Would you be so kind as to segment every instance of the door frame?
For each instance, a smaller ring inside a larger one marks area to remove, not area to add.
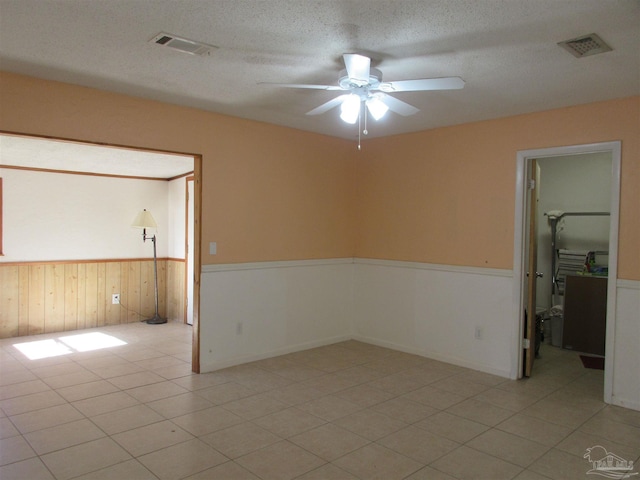
[[[184,313],[184,323],[189,324],[189,310],[191,310],[191,319],[193,324],[193,281],[196,277],[193,273],[195,264],[195,255],[193,258],[193,263],[190,270],[191,257],[194,253],[194,245],[190,243],[190,234],[189,229],[194,227],[195,207],[194,199],[195,195],[195,179],[194,175],[185,177],[185,258],[185,289],[184,296],[185,300]],[[193,189],[191,197],[189,194],[189,182],[193,182]],[[191,273],[192,277],[191,290],[189,283],[189,275]],[[194,230],[193,239],[191,239],[195,244],[195,228]],[[190,207],[193,207],[193,216],[189,214],[192,212]],[[188,301],[191,292],[191,302]]]
[[[599,152],[610,152],[612,161],[611,172],[610,224],[609,241],[609,262],[607,296],[606,336],[605,343],[604,402],[611,403],[613,382],[613,368],[615,351],[616,291],[619,229],[621,145],[620,141],[606,142],[518,151],[516,159],[516,186],[514,235],[513,288],[513,321],[517,322],[514,329],[511,351],[511,378],[522,378],[522,351],[524,343],[523,319],[524,303],[527,299],[523,294],[523,280],[526,270],[526,259],[524,254],[527,240],[525,234],[527,220],[526,216],[527,174],[530,160],[535,159],[575,155]]]
[[[203,158],[201,154],[194,154],[194,183],[193,187],[194,201],[194,216],[193,220],[194,238],[193,253],[194,251],[193,309],[192,340],[192,372],[200,374],[200,299],[201,277],[201,254],[202,250],[201,246],[202,238],[202,178]]]

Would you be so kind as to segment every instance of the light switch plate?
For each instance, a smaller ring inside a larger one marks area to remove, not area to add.
[[[215,242],[210,242],[209,247],[209,251],[210,255],[216,255],[217,253],[217,243]]]

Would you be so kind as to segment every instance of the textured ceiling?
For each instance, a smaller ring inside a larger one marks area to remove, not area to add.
[[[421,109],[416,115],[405,118],[392,114],[368,128],[374,137],[640,94],[640,3],[636,0],[351,0],[0,0],[0,69],[174,103],[351,139],[358,129],[340,122],[337,109],[320,116],[305,116],[307,112],[340,92],[284,89],[256,84],[260,82],[336,84],[344,52],[359,52],[371,55],[387,81],[459,75],[467,82],[463,91],[397,93],[397,97]],[[577,59],[558,46],[556,42],[595,32],[613,47],[613,52]],[[160,47],[148,41],[162,31],[220,47],[208,56],[198,57]]]
[[[340,122],[337,108],[317,117],[304,114],[341,92],[290,89],[261,85],[257,82],[336,84],[344,53],[361,53],[370,56],[387,81],[460,75],[466,82],[464,90],[397,93],[396,97],[421,109],[417,114],[405,118],[391,113],[379,122],[369,124],[370,136],[383,136],[640,94],[640,2],[633,0],[239,0],[0,0],[0,69],[13,72],[178,104],[345,138],[356,138],[358,127]],[[614,49],[609,53],[577,59],[558,46],[556,42],[596,32]],[[148,41],[162,31],[219,47],[206,56],[193,56],[157,46]]]
[[[194,157],[169,154],[162,154],[115,147],[90,145],[80,143],[7,135],[0,135],[0,172],[3,165],[61,171],[84,172],[111,175],[123,175],[139,177],[170,179],[193,171]]]

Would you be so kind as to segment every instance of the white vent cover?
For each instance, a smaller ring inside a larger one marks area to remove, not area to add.
[[[605,43],[597,34],[594,33],[561,42],[557,44],[576,57],[579,58],[611,51],[613,49]]]
[[[168,33],[161,32],[149,41],[161,46],[170,48],[178,51],[195,55],[205,55],[211,53],[209,52],[218,48],[218,47],[213,46],[176,36]]]

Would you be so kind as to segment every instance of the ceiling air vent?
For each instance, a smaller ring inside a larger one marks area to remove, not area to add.
[[[611,51],[613,49],[605,43],[597,34],[594,33],[561,42],[557,44],[576,57],[579,58]]]
[[[205,55],[210,53],[210,51],[217,49],[217,47],[190,40],[167,33],[160,33],[150,40],[150,42],[161,46],[166,47],[182,52],[194,55]]]

